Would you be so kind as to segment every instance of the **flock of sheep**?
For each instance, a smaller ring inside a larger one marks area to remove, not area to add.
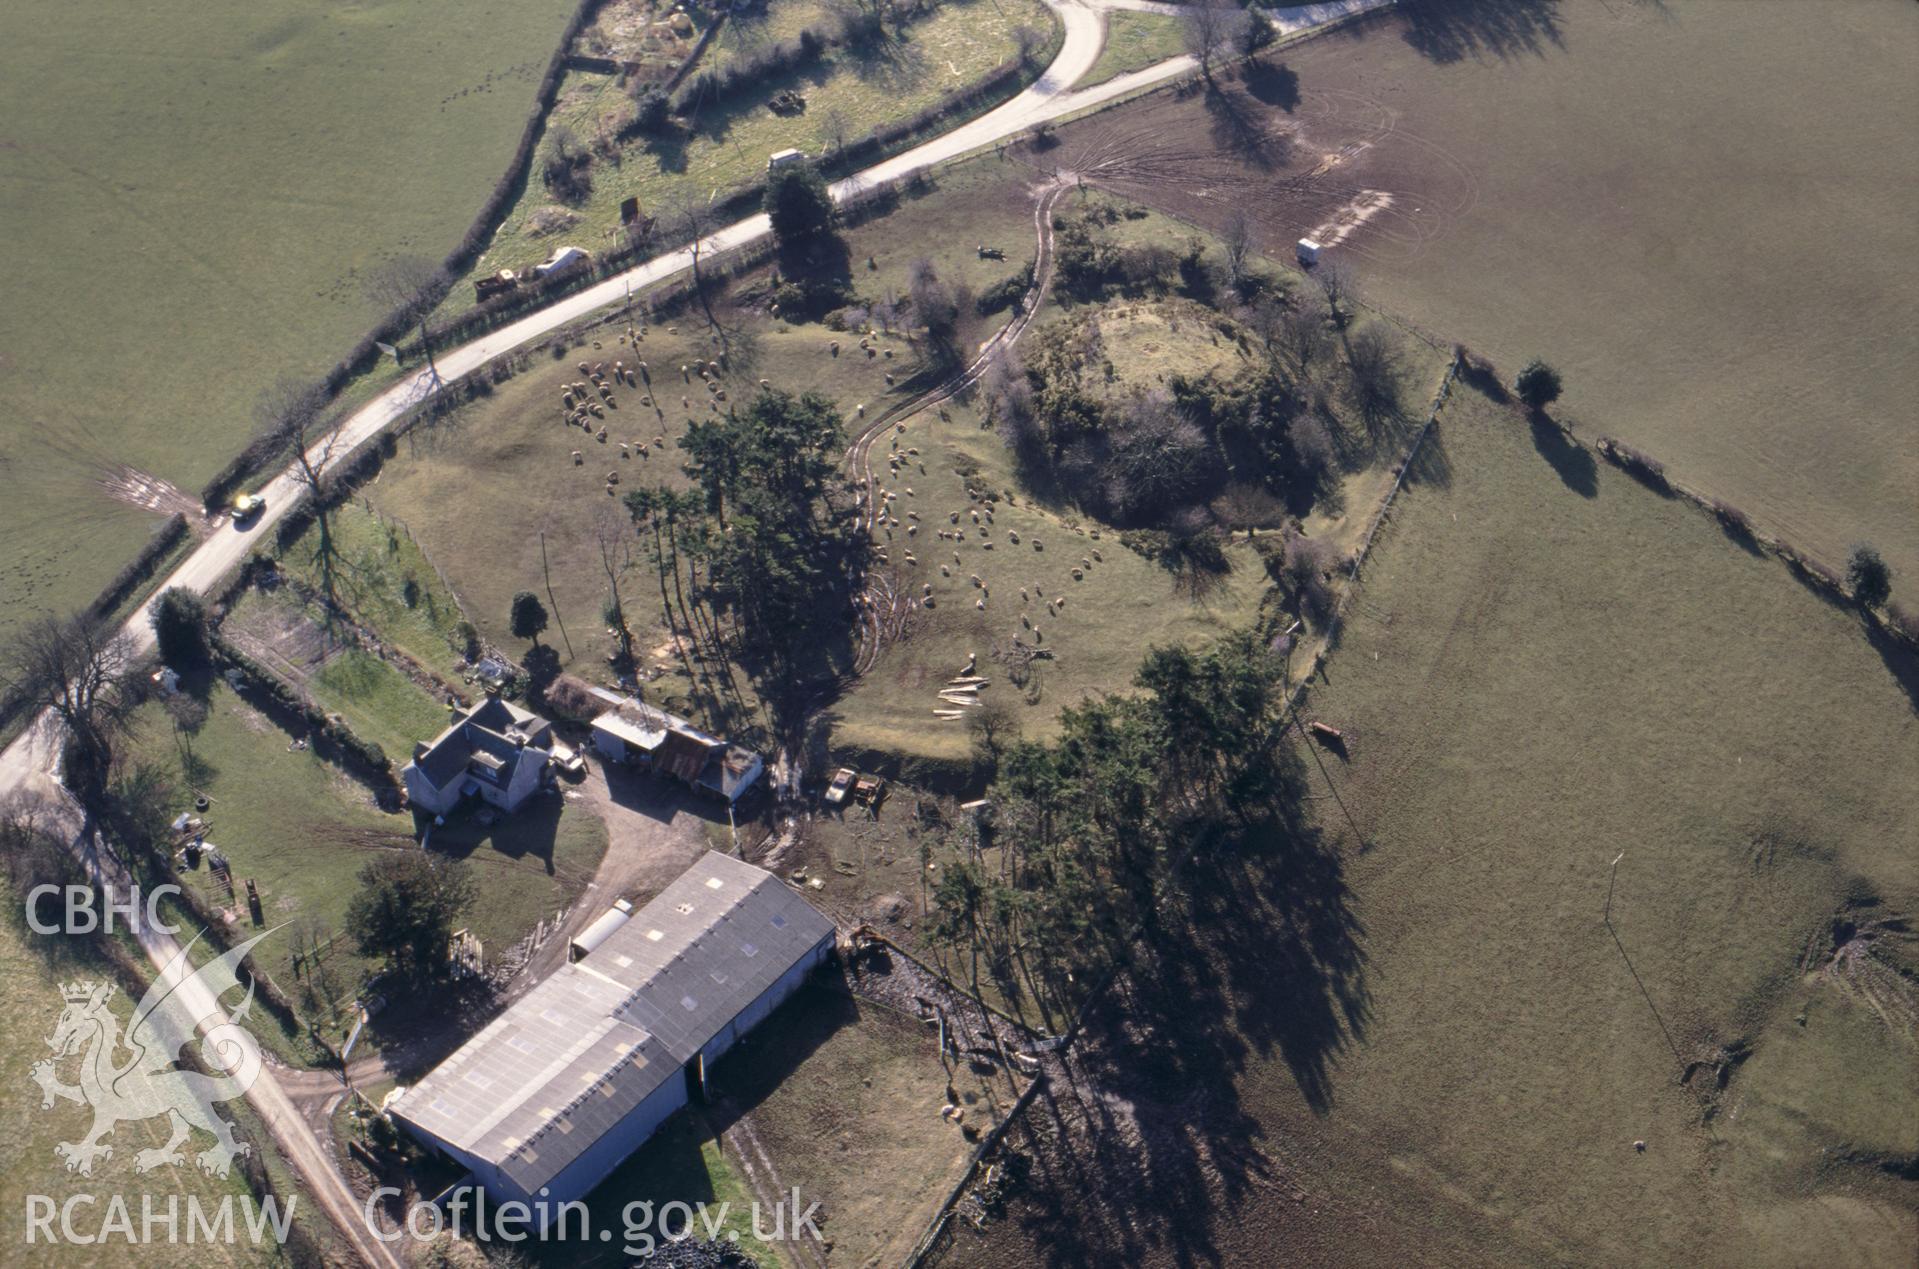
[[[647,361],[636,356],[632,365],[621,359],[577,362],[576,369],[583,379],[562,383],[559,403],[563,421],[568,427],[579,426],[601,444],[609,444],[608,412],[619,408],[615,387],[640,389],[639,405],[652,410],[658,422],[665,422],[664,408],[654,387]],[[720,377],[723,369],[719,361],[694,360],[678,367],[688,391],[681,394],[682,409],[693,410],[690,386],[696,376],[705,385],[707,410],[717,412],[728,395]],[[665,449],[666,437],[660,433],[649,443],[638,440],[617,442],[621,459],[649,459],[652,451]],[[629,327],[616,341],[636,354],[645,337],[645,327]],[[613,468],[606,473],[606,494],[615,495],[620,479],[619,471]],[[575,448],[569,455],[574,466],[584,466],[585,452]],[[597,351],[603,347],[597,339],[591,346]],[[677,328],[669,328],[669,333],[677,335]]]
[[[969,543],[982,552],[994,551],[1000,540],[1011,546],[1023,545],[1020,532],[1007,528],[1002,539],[995,540],[995,501],[967,489],[968,506],[946,512],[946,525],[932,531],[950,552],[953,560],[936,564],[942,579],[963,571],[975,592],[974,609],[986,612],[993,594],[990,583],[978,572],[968,571],[963,551]],[[897,488],[873,487],[874,525],[886,538],[877,548],[878,562],[890,565],[896,530],[904,532],[900,561],[908,567],[921,567],[922,561],[914,549],[924,523],[918,510],[902,509],[901,498],[917,499],[915,487],[901,483]],[[1066,594],[1048,595],[1037,581],[1020,588],[1020,628],[1011,636],[1016,644],[1029,637],[1034,645],[1044,644],[1044,631],[1029,608],[1037,599],[1049,621],[1061,618],[1067,606]],[[974,662],[970,657],[968,666],[941,688],[934,716],[950,721],[964,717],[966,707],[977,704],[977,693],[988,681],[973,674]],[[896,424],[887,458],[889,478],[897,482],[910,470],[927,475],[919,447],[903,444],[909,426],[903,422]],[[1104,558],[1096,545],[1070,571],[1073,581],[1083,581]],[[923,581],[917,603],[930,610],[938,604],[932,581]],[[1044,541],[1035,535],[1024,540],[1036,553],[1045,551]],[[1090,530],[1090,537],[1097,540],[1099,530]],[[862,480],[862,485],[875,485],[877,481]]]

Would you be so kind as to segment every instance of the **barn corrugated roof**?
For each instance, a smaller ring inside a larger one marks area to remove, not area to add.
[[[834,930],[831,922],[773,874],[718,852],[710,852],[579,962],[565,965],[522,997],[394,1104],[393,1112],[471,1155],[494,1162],[527,1193],[535,1193],[682,1067],[722,1029]]]

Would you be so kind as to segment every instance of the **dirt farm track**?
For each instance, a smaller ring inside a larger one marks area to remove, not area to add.
[[[1615,435],[1659,457],[1677,478],[1740,507],[1769,530],[1834,563],[1859,539],[1876,543],[1899,572],[1919,585],[1919,441],[1907,392],[1919,353],[1919,223],[1909,210],[1919,179],[1918,5],[1829,0],[1786,22],[1784,5],[1721,0],[1510,0],[1382,15],[1268,60],[1216,98],[1163,92],[1066,127],[1040,162],[1210,228],[1241,207],[1258,217],[1266,250],[1282,255],[1303,235],[1334,243],[1355,264],[1367,301],[1514,368],[1535,354],[1553,360],[1568,377],[1562,415],[1583,433]]]

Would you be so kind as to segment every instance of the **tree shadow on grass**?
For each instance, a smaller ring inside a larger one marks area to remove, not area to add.
[[[1247,65],[1242,74],[1242,80],[1249,95],[1263,104],[1276,107],[1288,113],[1294,112],[1301,100],[1298,74],[1286,65],[1257,61]]]
[[[1404,0],[1395,8],[1404,23],[1402,39],[1423,56],[1439,64],[1451,64],[1470,58],[1490,57],[1507,60],[1523,56],[1543,57],[1549,49],[1564,51],[1559,12],[1561,0]]]
[[[1408,461],[1405,476],[1406,484],[1429,486],[1442,489],[1450,486],[1453,476],[1453,468],[1444,438],[1443,422],[1435,422],[1425,435],[1422,443]]]
[[[1820,563],[1789,555],[1786,560],[1788,571],[1808,592],[1831,608],[1854,617],[1869,645],[1878,655],[1914,713],[1919,715],[1919,656],[1864,612],[1843,592],[1839,578]]]
[[[485,978],[402,986],[386,982],[381,989],[388,1004],[368,1020],[364,1036],[378,1044],[380,1058],[389,1073],[403,1084],[417,1081],[495,1017],[507,1002]]]
[[[1596,498],[1598,494],[1597,463],[1591,453],[1571,439],[1558,425],[1542,413],[1529,411],[1527,415],[1534,446],[1559,476],[1565,485],[1585,498]]]
[[[1096,1122],[1090,1140],[1061,1125],[1058,1155],[1037,1160],[1021,1219],[1051,1265],[1136,1263],[1150,1251],[1181,1264],[1219,1260],[1208,1214],[1232,1210],[1275,1180],[1262,1124],[1240,1101],[1240,1081],[1259,1068],[1279,1065],[1289,1073],[1307,1107],[1323,1116],[1334,1104],[1332,1070],[1340,1052],[1363,1036],[1371,1015],[1362,938],[1337,847],[1304,822],[1276,822],[1231,839],[1202,844],[1183,876],[1183,903],[1142,937],[1136,956],[1087,1020],[1079,1052],[1082,1066],[1100,1085],[1090,1111]],[[1059,1117],[1058,1104],[1044,1099],[1031,1114]],[[1125,1212],[1123,1229],[1101,1219],[1107,1210]]]
[[[1869,644],[1878,653],[1895,682],[1906,696],[1909,707],[1915,714],[1919,714],[1919,657],[1875,622],[1865,621],[1865,631]]]
[[[1268,169],[1283,167],[1287,160],[1291,143],[1291,134],[1277,133],[1268,128],[1255,99],[1223,88],[1210,88],[1204,94],[1204,104],[1211,121],[1210,131],[1213,142],[1221,150],[1254,167]]]
[[[529,798],[515,813],[500,815],[490,826],[479,823],[480,808],[464,808],[442,825],[431,828],[430,849],[453,859],[473,859],[482,847],[502,858],[515,861],[529,857],[541,861],[548,876],[555,874],[554,851],[565,800],[560,797],[540,794]]]

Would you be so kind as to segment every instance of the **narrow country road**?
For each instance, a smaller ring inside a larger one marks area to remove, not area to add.
[[[1104,10],[1150,8],[1140,0],[1045,0],[1060,16],[1066,34],[1056,58],[1033,84],[1007,102],[962,126],[831,185],[836,201],[981,149],[1038,125],[1110,102],[1197,69],[1193,57],[1176,57],[1082,90],[1071,89],[1095,63],[1104,43]],[[437,356],[437,371],[412,374],[370,401],[310,451],[315,461],[335,465],[425,400],[504,353],[689,268],[695,254],[691,245],[655,258]],[[279,1150],[364,1264],[401,1269],[393,1251],[369,1235],[359,1203],[320,1140],[268,1066],[246,1094],[249,1103],[264,1121]],[[73,835],[74,846],[98,879],[126,885],[122,865],[94,849],[80,810],[57,780],[59,733],[52,716],[42,713],[0,756],[0,797],[16,793],[38,798]],[[154,591],[179,585],[204,594],[237,565],[302,496],[295,463],[264,486],[266,508],[244,531],[227,522],[210,534]],[[1331,0],[1262,12],[1280,34],[1289,35],[1391,4],[1396,0]],[[768,218],[760,213],[717,231],[698,244],[702,258],[756,242],[770,234]],[[156,970],[164,969],[180,951],[176,940],[162,931],[140,928],[137,939]],[[128,617],[124,629],[136,656],[153,649],[149,602]],[[216,1000],[195,1000],[216,1023],[228,1020]]]

